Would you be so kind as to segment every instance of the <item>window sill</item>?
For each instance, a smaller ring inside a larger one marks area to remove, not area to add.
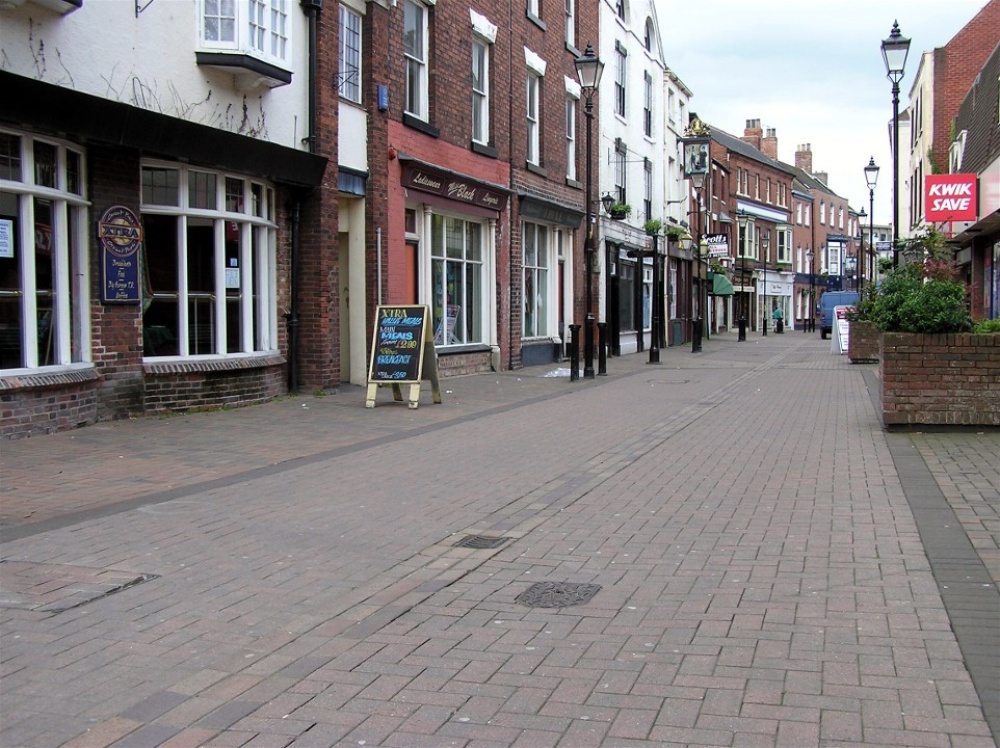
[[[583,189],[583,184],[577,180],[567,177],[565,182],[567,186],[572,187],[578,189]]]
[[[100,375],[92,363],[66,366],[57,366],[38,369],[24,369],[8,370],[0,375],[0,392],[20,390],[51,388],[99,380]]]
[[[538,175],[543,177],[547,177],[547,170],[539,165],[530,162],[526,162],[526,170],[530,172]]]
[[[527,19],[543,31],[547,31],[547,26],[545,22],[534,14],[529,11],[526,11],[526,15]]]
[[[143,358],[143,370],[145,375],[160,375],[242,370],[283,365],[286,360],[279,354],[275,352],[220,356],[180,357]]]
[[[79,9],[83,6],[83,0],[29,0],[32,4],[46,8],[61,15],[64,15]],[[23,4],[26,0],[1,0],[0,5],[7,8],[14,8]]]
[[[218,52],[196,51],[196,63],[201,66],[214,68],[226,73],[235,75],[238,89],[243,90],[250,90],[260,87],[274,88],[290,84],[292,80],[292,73],[275,65],[241,52]]]
[[[464,344],[445,346],[439,345],[435,345],[436,352],[440,356],[478,352],[490,351],[492,347],[483,343],[471,343],[469,344]]]
[[[471,144],[471,150],[475,153],[495,159],[498,158],[498,151],[495,147],[474,141]]]
[[[439,128],[435,127],[428,122],[417,117],[409,113],[403,113],[403,124],[432,137],[436,138],[440,137],[440,132]]]

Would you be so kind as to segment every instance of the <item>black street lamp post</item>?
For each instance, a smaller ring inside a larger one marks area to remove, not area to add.
[[[806,252],[806,258],[809,265],[810,295],[810,301],[809,332],[815,332],[816,301],[815,296],[814,253],[810,247]]]
[[[870,255],[874,250],[874,191],[880,169],[875,163],[872,155],[868,164],[864,169],[867,185],[869,189],[869,238],[868,251],[865,256],[866,265]],[[874,270],[871,277],[874,281]]]
[[[593,232],[594,216],[592,209],[593,205],[592,165],[593,155],[592,133],[593,113],[593,97],[599,85],[604,65],[594,51],[592,45],[588,42],[584,53],[576,59],[576,66],[582,92],[585,98],[586,134],[585,210],[586,230],[584,249],[585,259],[585,315],[584,342],[584,378],[595,378],[594,361],[594,321],[592,292],[594,255],[595,251]]]
[[[856,283],[856,289],[860,295],[863,290],[863,285],[865,273],[865,250],[864,246],[865,240],[864,234],[862,228],[865,224],[868,214],[863,206],[858,214],[859,222],[859,232],[856,238],[857,245],[855,262],[857,270]]]
[[[736,239],[737,251],[740,255],[741,262],[740,279],[741,294],[740,315],[738,322],[738,342],[746,342],[748,296],[745,287],[746,233],[748,222],[748,216],[744,210],[737,210],[738,235]]]
[[[768,312],[767,303],[768,299],[767,292],[767,258],[769,246],[769,231],[762,235],[760,239],[763,259],[763,276],[762,280],[763,300],[763,309],[762,336],[767,336],[768,330]]]
[[[903,77],[910,43],[910,39],[902,36],[897,21],[894,21],[890,36],[882,41],[881,50],[888,78],[892,83],[893,109],[893,255],[893,267],[898,266],[899,242],[899,106],[900,82]]]

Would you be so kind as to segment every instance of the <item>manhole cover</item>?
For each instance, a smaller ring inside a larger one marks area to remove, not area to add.
[[[499,547],[510,539],[509,537],[474,535],[468,535],[456,544],[456,547],[463,547],[477,549],[491,549]]]
[[[8,561],[0,561],[0,608],[7,608],[49,613],[59,613],[134,586],[150,579],[154,579],[157,575],[139,574],[133,572],[58,564]]]
[[[530,607],[552,608],[565,607],[582,604],[591,600],[601,588],[600,585],[581,583],[541,582],[532,585],[514,599],[516,603]]]

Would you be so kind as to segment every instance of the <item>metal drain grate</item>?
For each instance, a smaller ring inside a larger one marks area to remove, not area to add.
[[[516,603],[529,607],[552,608],[567,607],[582,604],[590,601],[601,588],[601,585],[580,583],[541,582],[532,585],[514,599]]]
[[[511,539],[508,537],[496,536],[470,535],[455,544],[457,547],[461,547],[477,549],[491,549],[499,547]]]

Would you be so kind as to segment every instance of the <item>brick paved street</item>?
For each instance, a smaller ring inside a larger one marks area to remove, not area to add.
[[[536,369],[443,380],[444,403],[410,410],[383,391],[374,410],[365,409],[361,387],[324,397],[298,396],[250,409],[109,424],[1,445],[0,746],[462,746],[904,746],[995,747],[1000,725],[1000,433],[884,433],[872,401],[877,366],[853,366],[816,336],[793,332],[737,343],[734,335],[714,336],[699,354],[668,348],[654,367],[641,354],[609,360],[609,377],[577,382]],[[546,582],[557,594],[524,600]]]

